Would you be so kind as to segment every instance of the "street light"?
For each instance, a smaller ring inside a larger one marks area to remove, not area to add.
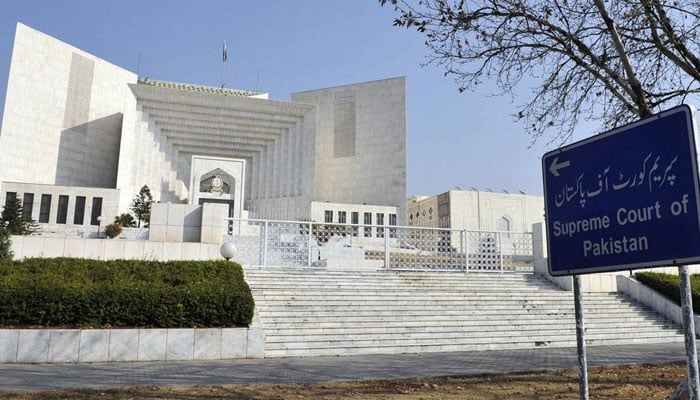
[[[233,242],[229,241],[225,241],[220,247],[220,253],[227,261],[234,257],[234,256],[237,251],[237,249]]]
[[[101,223],[103,219],[103,216],[98,216],[97,219],[98,223],[97,238],[100,238],[100,229]]]

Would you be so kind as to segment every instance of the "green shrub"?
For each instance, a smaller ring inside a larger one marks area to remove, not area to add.
[[[136,227],[136,221],[133,216],[129,213],[123,213],[117,216],[116,216],[113,222],[117,224],[119,224],[124,227]]]
[[[105,235],[110,238],[114,238],[118,236],[122,233],[123,229],[122,225],[117,223],[112,223],[108,225],[107,225],[104,230]]]
[[[664,295],[679,305],[680,305],[680,281],[679,276],[675,275],[653,272],[639,272],[635,274],[635,278],[647,286]],[[693,308],[696,312],[700,310],[700,275],[691,275],[690,280]]]
[[[103,261],[62,258],[35,258],[18,262],[0,261],[0,326],[38,326],[80,328],[89,327],[112,327],[116,328],[137,327],[149,328],[224,327],[249,326],[253,315],[254,301],[239,264],[223,261],[188,261],[156,262],[132,260]]]
[[[3,222],[0,220],[0,260],[5,260],[9,261],[13,258],[14,254],[11,248],[11,243],[10,232],[3,226]]]

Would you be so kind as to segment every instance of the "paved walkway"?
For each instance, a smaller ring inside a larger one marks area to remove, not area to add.
[[[0,390],[9,391],[63,389],[132,387],[136,386],[215,385],[264,383],[308,383],[344,380],[360,380],[468,375],[578,368],[576,348],[540,348],[521,350],[391,355],[379,355],[332,357],[308,357],[253,359],[207,362],[161,362],[139,363],[67,364],[0,364]],[[588,347],[588,366],[673,362],[685,360],[685,349],[683,343]]]

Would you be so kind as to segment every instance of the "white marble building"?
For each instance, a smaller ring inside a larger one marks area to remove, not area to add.
[[[434,196],[416,196],[408,199],[407,210],[407,225],[414,226],[479,231],[522,232],[532,232],[533,224],[544,222],[544,197],[519,193],[501,193],[473,190],[468,191],[460,190],[451,190]]]
[[[179,204],[226,203],[230,216],[322,220],[331,212],[381,213],[403,225],[406,193],[406,111],[405,78],[396,78],[294,93],[289,101],[268,100],[267,94],[150,80],[144,78],[18,22],[16,31],[0,138],[0,205],[12,197],[20,198],[33,219],[53,229],[95,225],[97,215],[110,222],[118,213],[127,212],[131,201],[143,185],[148,185],[156,202]]]

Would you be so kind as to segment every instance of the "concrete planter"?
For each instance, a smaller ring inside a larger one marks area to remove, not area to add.
[[[263,330],[258,328],[215,328],[213,329],[94,329],[0,329],[0,363],[78,363],[124,361],[216,360],[242,358],[264,358],[264,347],[265,335]]]

